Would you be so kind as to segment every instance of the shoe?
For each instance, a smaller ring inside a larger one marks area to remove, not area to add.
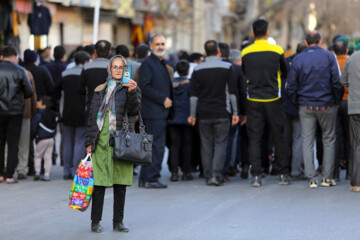
[[[279,185],[289,185],[291,181],[290,177],[288,177],[290,176],[286,174],[282,174],[278,177],[280,178],[279,183]]]
[[[101,233],[103,229],[100,224],[101,223],[95,223],[97,224],[91,223],[91,230],[92,232]]]
[[[251,186],[254,187],[260,187],[262,186],[261,177],[257,176],[253,176],[251,182]]]
[[[178,182],[179,181],[178,174],[176,173],[172,173],[170,180],[172,182]]]
[[[146,182],[144,186],[145,188],[150,189],[163,189],[167,188],[167,185],[165,185],[157,181],[158,182]]]
[[[33,170],[29,170],[27,174],[27,176],[35,176],[35,171]]]
[[[243,168],[240,174],[240,177],[243,179],[248,179],[248,174],[249,176],[248,172],[248,169],[245,169]]]
[[[129,228],[123,225],[123,223],[113,223],[113,231],[118,232],[129,232]]]
[[[350,189],[350,191],[355,192],[360,192],[360,187],[358,186],[352,186]]]
[[[222,182],[218,179],[214,177],[211,178],[206,181],[206,184],[209,186],[221,186],[222,184]]]
[[[184,173],[182,176],[182,180],[185,181],[187,180],[188,181],[194,180],[194,177],[190,174],[192,173]]]
[[[226,183],[226,182],[230,182],[230,180],[228,176],[227,175],[223,175],[221,178],[221,182]]]
[[[14,184],[18,183],[18,180],[17,180],[13,178],[7,178],[6,181],[7,184]]]
[[[22,174],[23,173],[18,173],[18,180],[23,180],[27,179],[26,175]]]
[[[63,176],[63,179],[66,180],[72,180],[75,178],[71,175],[72,174]]]
[[[334,186],[336,185],[336,181],[332,179],[328,179],[322,178],[321,185],[323,187],[327,187]]]
[[[0,183],[3,183],[5,179],[4,178],[2,175],[0,178]]]
[[[35,181],[40,180],[40,175],[37,174],[35,175],[33,180]]]
[[[48,181],[46,182],[50,181],[50,179],[49,175],[43,175],[45,176],[41,176],[40,179],[42,181]]]
[[[234,167],[229,167],[228,174],[228,176],[233,177],[234,175],[235,177],[238,172],[239,174],[239,171],[236,166]]]
[[[311,180],[310,182],[309,180],[308,186],[309,184],[309,188],[317,188],[318,186],[318,181],[316,180]]]
[[[139,188],[144,188],[145,186],[145,182],[139,180],[138,185]]]

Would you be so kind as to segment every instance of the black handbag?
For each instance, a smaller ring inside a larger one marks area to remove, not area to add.
[[[146,134],[145,130],[145,126],[142,119],[141,115],[139,110],[139,133],[129,132],[129,125],[127,111],[125,113],[125,118],[123,122],[123,129],[119,131],[115,131],[114,142],[114,147],[113,160],[119,160],[124,162],[142,165],[152,164],[152,151],[153,135]]]

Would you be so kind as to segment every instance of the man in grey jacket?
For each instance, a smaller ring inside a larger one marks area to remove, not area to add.
[[[351,191],[360,192],[360,127],[360,70],[359,66],[360,62],[360,52],[355,52],[346,62],[342,72],[341,79],[341,83],[345,86],[349,86],[348,101],[349,129],[350,129],[350,166],[349,171],[351,178]]]
[[[24,108],[24,98],[32,97],[33,91],[30,81],[27,76],[25,69],[17,65],[18,58],[16,50],[12,47],[5,47],[2,51],[0,66],[0,182],[3,182],[5,177],[7,183],[18,183],[13,177],[13,175],[18,163],[18,147],[21,130]],[[4,168],[5,156],[4,152],[6,142],[8,146],[8,154],[6,176],[4,175]]]

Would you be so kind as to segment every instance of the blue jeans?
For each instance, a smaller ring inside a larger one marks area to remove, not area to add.
[[[81,160],[85,157],[86,153],[85,144],[85,127],[79,126],[72,126],[63,124],[63,129],[62,136],[64,140],[63,150],[64,154],[64,170],[63,172],[64,176],[74,175],[76,171]]]

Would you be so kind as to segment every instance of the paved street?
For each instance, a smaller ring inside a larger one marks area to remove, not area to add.
[[[130,227],[130,233],[113,233],[112,228],[112,189],[108,189],[106,193],[102,224],[104,228],[103,234],[90,233],[90,209],[83,213],[68,208],[68,195],[72,182],[62,180],[62,168],[56,165],[53,169],[51,182],[35,182],[30,178],[16,185],[0,184],[0,208],[1,216],[0,229],[1,239],[12,240],[28,239],[41,240],[50,239],[54,240],[91,239],[158,240],[185,240],[196,239],[201,240],[278,239],[338,239],[359,239],[360,230],[357,225],[359,218],[359,204],[360,194],[349,192],[349,181],[342,180],[336,187],[328,188],[309,189],[305,182],[295,182],[290,186],[278,186],[276,177],[269,176],[264,179],[262,188],[256,189],[250,187],[250,180],[240,180],[239,176],[231,178],[230,182],[221,187],[213,187],[205,186],[203,179],[196,178],[195,181],[172,183],[168,180],[170,175],[167,169],[163,169],[163,182],[170,186],[165,190],[153,190],[141,189],[137,187],[137,176],[134,180],[135,186],[128,188],[125,210],[125,224]]]

